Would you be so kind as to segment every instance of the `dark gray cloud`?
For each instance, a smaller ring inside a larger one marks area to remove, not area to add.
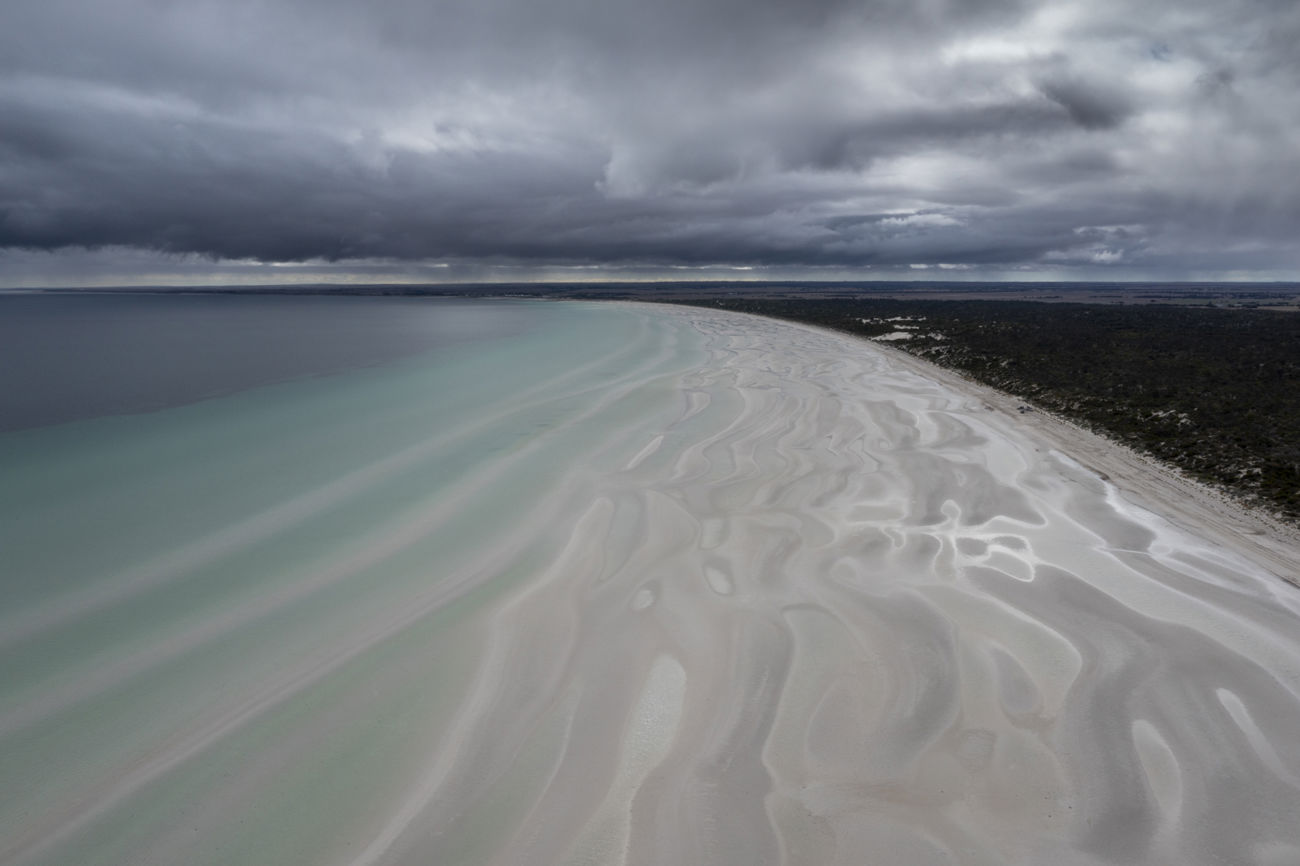
[[[1040,83],[1040,88],[1047,97],[1062,107],[1073,121],[1085,129],[1093,130],[1110,129],[1120,125],[1132,111],[1132,107],[1122,93],[1101,88],[1083,81],[1066,79],[1049,80]]]
[[[159,3],[148,0],[9,0],[0,11],[0,252],[0,269],[76,259],[102,249],[101,260],[238,268],[252,262],[333,264],[354,271],[514,268],[522,275],[568,266],[626,270],[717,266],[839,269],[932,266],[1113,271],[1300,273],[1300,6],[1266,0],[1156,0],[1141,9],[1113,0],[810,0],[666,0],[660,3],[577,0],[238,0]]]

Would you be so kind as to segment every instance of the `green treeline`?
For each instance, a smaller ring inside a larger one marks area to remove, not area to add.
[[[1275,311],[1155,305],[1138,306],[1000,301],[921,301],[853,298],[799,299],[710,299],[691,302],[820,325],[868,337],[903,331],[911,336],[891,344],[1067,417],[1179,467],[1292,521],[1300,521],[1300,315]]]

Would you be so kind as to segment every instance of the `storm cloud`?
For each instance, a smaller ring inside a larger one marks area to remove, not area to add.
[[[1084,268],[1102,278],[1119,265],[1147,273],[1296,274],[1300,264],[1300,8],[1289,0],[1154,0],[1148,4],[1027,0],[668,0],[656,4],[623,0],[374,0],[190,0],[8,0],[0,12],[0,268],[19,255],[79,256],[89,249],[230,261],[626,267],[999,268]]]

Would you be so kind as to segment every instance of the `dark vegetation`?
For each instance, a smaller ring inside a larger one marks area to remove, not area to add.
[[[1264,310],[998,301],[762,298],[712,298],[690,302],[819,325],[870,338],[904,330],[910,337],[890,344],[1016,396],[1155,456],[1290,521],[1300,523],[1300,314]]]

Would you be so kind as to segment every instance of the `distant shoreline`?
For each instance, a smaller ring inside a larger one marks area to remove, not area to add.
[[[981,282],[915,281],[809,282],[682,281],[670,282],[548,283],[304,285],[63,287],[10,290],[25,293],[230,294],[321,295],[617,300],[817,299],[1009,300],[1140,305],[1163,304],[1300,311],[1300,282]]]

